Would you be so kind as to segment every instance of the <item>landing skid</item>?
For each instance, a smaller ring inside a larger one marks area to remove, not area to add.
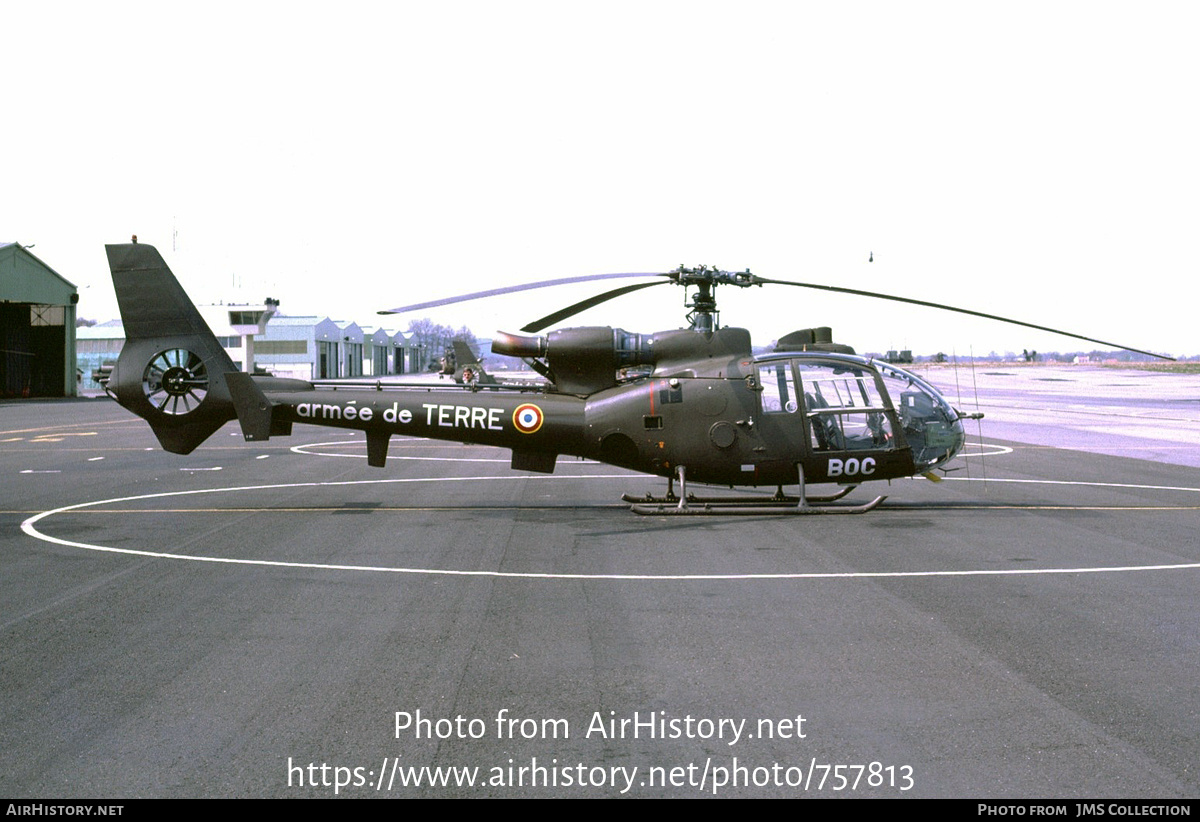
[[[782,494],[782,489],[773,496],[719,496],[709,497],[687,494],[687,504],[756,505],[780,507],[799,504],[800,496]],[[670,489],[666,496],[655,496],[649,493],[640,497],[629,494],[622,495],[622,500],[632,504],[655,505],[677,505],[681,499]],[[858,485],[849,485],[833,494],[820,496],[806,496],[807,502],[811,504],[827,504],[843,498],[855,489]]]
[[[861,514],[876,508],[887,497],[879,496],[865,504],[836,506],[829,505],[850,493],[858,485],[850,485],[831,495],[817,496],[806,496],[803,466],[798,464],[799,480],[799,492],[797,496],[784,495],[781,486],[774,496],[742,497],[699,497],[687,492],[685,466],[678,466],[681,495],[675,495],[673,478],[669,478],[667,495],[659,498],[649,494],[642,498],[626,494],[621,498],[631,504],[631,511],[641,515],[781,515],[842,514]]]

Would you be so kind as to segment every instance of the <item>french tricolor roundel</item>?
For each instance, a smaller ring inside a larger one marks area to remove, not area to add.
[[[534,433],[540,429],[544,420],[543,412],[537,405],[530,403],[525,403],[516,408],[513,414],[513,424],[518,431],[527,434]]]

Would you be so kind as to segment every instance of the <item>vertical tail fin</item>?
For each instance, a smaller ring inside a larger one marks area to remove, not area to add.
[[[147,420],[165,450],[187,455],[236,414],[224,375],[238,370],[154,246],[134,243],[105,246],[127,339],[109,383],[121,405]]]
[[[456,339],[451,342],[456,361],[455,380],[458,383],[490,385],[498,383],[495,377],[485,371],[478,357],[467,343],[463,340]]]

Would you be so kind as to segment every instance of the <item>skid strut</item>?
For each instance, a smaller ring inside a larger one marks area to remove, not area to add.
[[[648,496],[640,498],[625,494],[622,500],[632,503],[631,510],[642,515],[763,515],[860,514],[876,508],[887,497],[879,496],[864,504],[835,506],[830,504],[850,493],[858,485],[850,485],[831,495],[807,496],[803,464],[797,464],[799,484],[798,496],[783,495],[782,486],[772,497],[699,497],[687,494],[686,467],[682,465],[677,467],[681,494],[675,496],[673,486],[673,478],[669,478],[667,497]]]

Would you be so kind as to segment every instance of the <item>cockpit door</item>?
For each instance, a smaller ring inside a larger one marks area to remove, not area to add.
[[[895,449],[896,414],[878,382],[876,372],[869,367],[852,364],[813,362],[797,362],[796,366],[804,402],[813,450],[817,452],[839,452]]]
[[[756,364],[755,388],[759,396],[759,412],[755,418],[755,453],[760,475],[774,482],[792,481],[779,478],[794,475],[796,463],[804,460],[810,452],[809,440],[803,396],[798,383],[792,360],[780,359]]]

